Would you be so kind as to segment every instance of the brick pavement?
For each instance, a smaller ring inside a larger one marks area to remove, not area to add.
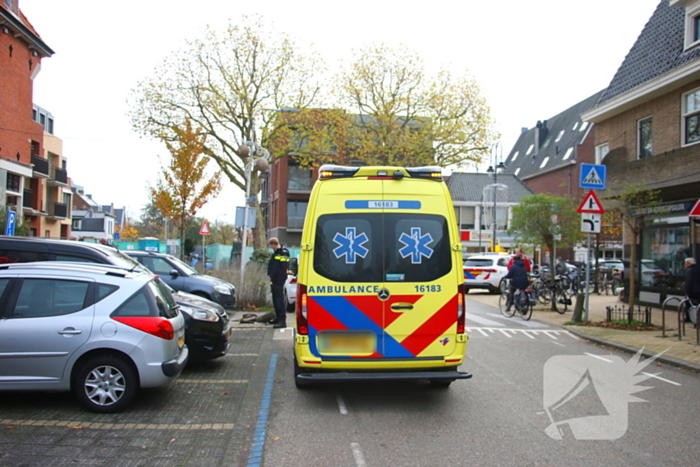
[[[700,346],[696,344],[696,330],[692,328],[692,324],[685,324],[685,334],[680,341],[678,337],[678,321],[677,304],[666,310],[666,337],[662,337],[662,331],[631,331],[600,327],[565,324],[571,321],[573,306],[563,315],[549,310],[550,306],[537,305],[534,309],[532,319],[563,326],[581,337],[597,343],[630,352],[636,352],[641,348],[645,357],[664,352],[659,361],[695,371],[700,373]],[[589,298],[588,318],[590,322],[606,321],[606,306],[626,308],[626,304],[620,301],[614,296],[591,294]],[[498,296],[475,290],[468,293],[467,298],[498,308]],[[652,308],[652,323],[661,326],[662,322],[662,313],[660,308]]]
[[[131,406],[116,414],[96,414],[82,410],[71,393],[4,392],[0,401],[0,466],[59,466],[63,465],[128,466],[247,466],[273,347],[271,329],[260,328],[236,328],[231,338],[231,347],[226,356],[209,362],[189,364],[179,379],[167,387],[141,390]]]

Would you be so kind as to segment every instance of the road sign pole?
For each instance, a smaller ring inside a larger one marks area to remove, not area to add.
[[[588,322],[589,318],[589,305],[590,283],[590,253],[591,237],[590,232],[587,236],[586,262],[585,302],[585,309],[584,322]]]

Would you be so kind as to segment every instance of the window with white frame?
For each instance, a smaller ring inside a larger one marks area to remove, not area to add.
[[[699,88],[683,95],[682,110],[682,145],[688,145],[700,142],[700,88]]]
[[[686,7],[685,26],[685,35],[684,40],[686,49],[692,48],[700,44],[700,2],[694,2],[694,4]]]
[[[639,120],[637,124],[637,140],[638,152],[637,150],[638,159],[649,157],[653,154],[652,149],[652,116]]]
[[[609,151],[609,146],[608,142],[595,146],[595,163],[597,164],[601,164],[608,153]]]

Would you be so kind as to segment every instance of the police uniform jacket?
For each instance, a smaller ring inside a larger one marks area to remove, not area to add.
[[[289,252],[283,245],[281,247],[275,250],[268,265],[268,275],[270,278],[273,285],[284,285],[287,278],[287,272],[290,260]]]

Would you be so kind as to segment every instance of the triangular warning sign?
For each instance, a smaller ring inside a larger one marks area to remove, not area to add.
[[[603,208],[602,204],[592,189],[586,195],[576,211],[579,213],[589,213],[602,214],[605,212]]]
[[[700,198],[697,203],[695,205],[691,210],[689,214],[689,217],[700,217]]]
[[[583,184],[590,185],[597,185],[602,186],[603,182],[597,171],[595,167],[591,167],[590,171],[589,172],[586,176],[583,181]]]
[[[200,229],[199,232],[200,235],[210,235],[210,231],[208,225],[206,221],[203,221]]]

